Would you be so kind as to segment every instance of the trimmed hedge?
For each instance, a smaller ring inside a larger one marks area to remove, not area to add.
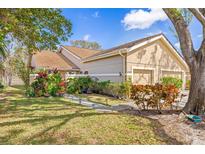
[[[179,93],[179,89],[176,86],[172,85],[165,85],[157,84],[155,85],[133,85],[132,87],[131,94],[131,98],[136,101],[134,102],[138,105],[142,106],[143,109],[147,109],[148,110],[151,106],[151,109],[157,109],[159,112],[162,109],[172,105],[177,97]]]
[[[81,77],[77,78],[69,79],[67,85],[67,93],[71,94],[86,93],[95,93],[99,94],[108,95],[114,97],[121,98],[125,98],[129,97],[131,89],[131,83],[129,82],[115,83],[108,81],[94,81],[92,78],[88,77]]]
[[[182,83],[183,83],[182,79],[180,79],[172,77],[165,77],[161,78],[161,84],[164,85],[173,85],[178,88],[180,88],[178,89],[182,88]]]

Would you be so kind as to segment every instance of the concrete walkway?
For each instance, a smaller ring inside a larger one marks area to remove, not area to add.
[[[134,109],[134,105],[133,107],[132,102],[129,102],[125,104],[119,104],[111,106],[104,105],[102,104],[96,103],[89,101],[85,98],[80,98],[73,95],[71,95],[65,94],[64,97],[71,100],[74,103],[86,106],[90,108],[94,109],[99,112],[109,112],[120,111],[128,109]]]

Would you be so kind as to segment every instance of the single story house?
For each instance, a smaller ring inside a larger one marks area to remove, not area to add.
[[[36,69],[49,69],[51,70],[56,68],[61,71],[64,76],[67,77],[83,76],[87,75],[96,77],[102,80],[109,80],[115,82],[121,82],[130,79],[133,84],[151,84],[158,83],[162,77],[169,76],[175,77],[179,78],[183,80],[183,87],[185,87],[186,80],[189,78],[189,69],[186,63],[183,58],[172,45],[166,37],[162,34],[158,34],[156,35],[147,37],[114,47],[110,49],[101,51],[75,47],[71,46],[61,46],[58,52],[46,51],[40,52],[34,55],[32,59],[32,66]]]

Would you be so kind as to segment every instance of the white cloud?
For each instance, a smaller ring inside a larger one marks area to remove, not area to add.
[[[97,18],[101,17],[99,15],[99,11],[97,11],[93,13],[92,16],[92,17]]]
[[[203,38],[201,37],[204,35],[200,34],[196,36],[199,38]]]
[[[180,43],[178,42],[173,45],[178,49],[180,49]]]
[[[165,34],[166,35],[168,33],[161,30],[157,30],[159,31],[151,32],[146,33],[147,36],[150,36],[155,35],[161,33]]]
[[[143,9],[137,10],[132,10],[128,13],[127,13],[122,21],[121,21],[124,25],[126,30],[137,29],[144,29],[148,28],[153,24],[158,21],[164,21],[168,19],[168,18],[165,13],[164,13],[162,9],[157,8],[153,8],[148,11],[142,10]]]
[[[87,34],[83,36],[83,40],[88,41],[88,40],[91,36],[88,34]]]

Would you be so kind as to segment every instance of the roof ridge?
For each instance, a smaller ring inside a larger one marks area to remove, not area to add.
[[[100,53],[97,53],[91,56],[84,58],[86,59],[94,57],[100,55],[108,53],[113,51],[114,50],[120,49],[122,47],[126,45],[134,43],[134,44],[139,42],[147,40],[158,36],[163,35],[164,37],[164,34],[163,33],[160,33],[150,36],[142,38],[132,41],[126,43],[113,47],[109,49],[104,50]],[[125,46],[124,48],[126,48]]]
[[[79,47],[68,45],[62,45],[60,46],[72,47],[82,49],[86,49],[96,51],[103,51],[105,50],[93,49],[87,48]]]
[[[138,43],[136,42],[141,41],[148,39],[150,39],[150,38],[162,35],[165,35],[163,33],[160,33],[146,37],[141,38],[125,43],[121,44],[111,48],[105,50],[103,51],[108,51],[116,49],[117,48],[121,48],[119,47],[132,43],[136,43],[134,42]]]

